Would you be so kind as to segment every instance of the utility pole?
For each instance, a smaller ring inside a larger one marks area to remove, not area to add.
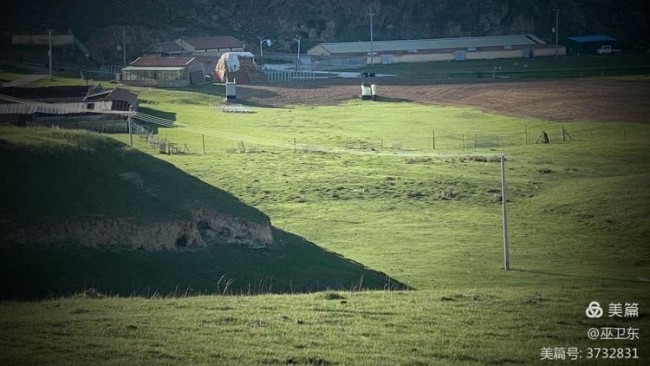
[[[556,58],[559,54],[559,9],[554,9],[554,10],[556,14],[556,18],[555,35],[556,55]]]
[[[132,127],[132,122],[133,110],[133,106],[129,106],[129,112],[127,118],[128,129],[129,139],[129,143],[130,147],[133,147]]]
[[[293,39],[298,42],[298,47],[297,56],[298,62],[300,59],[300,51],[301,41],[301,37],[299,36],[296,38]]]
[[[300,62],[300,55],[301,37],[299,36],[293,40],[298,42],[297,58],[296,67],[296,71],[300,71],[301,67]]]
[[[373,42],[373,18],[374,14],[371,9],[370,13],[369,11],[370,21],[370,56],[371,66],[374,66],[374,61]]]
[[[48,61],[49,71],[49,80],[53,79],[52,78],[52,29],[49,29],[48,32],[48,40],[49,46],[48,55],[49,63]]]
[[[266,39],[258,36],[257,38],[259,39],[260,57],[260,63],[263,64],[264,64],[263,50],[263,44],[265,44],[269,47],[271,46],[271,42],[270,39]]]
[[[501,179],[502,187],[501,191],[502,207],[503,238],[504,262],[504,270],[509,270],[510,268],[509,241],[508,243],[508,224],[506,204],[507,199],[506,194],[506,187],[505,164],[505,158],[503,155],[500,157],[501,165]]]
[[[126,66],[126,26],[124,26],[123,29],[122,52],[123,50],[123,66]]]

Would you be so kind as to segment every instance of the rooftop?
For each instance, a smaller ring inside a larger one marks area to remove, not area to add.
[[[193,57],[168,57],[148,56],[144,56],[137,59],[130,63],[130,67],[177,67],[181,68],[189,65],[196,59]]]
[[[161,43],[156,43],[152,48],[153,51],[157,53],[175,53],[183,51],[182,47],[178,44],[174,42],[159,42]]]
[[[545,45],[545,42],[532,34],[526,35],[489,36],[485,37],[464,37],[431,39],[409,40],[373,41],[373,51],[377,52],[396,51],[411,51],[424,50],[447,49],[455,49],[475,47],[494,47],[513,46],[536,45]],[[334,54],[339,53],[345,53],[366,52],[370,50],[370,41],[356,42],[322,43],[313,48],[321,47]]]
[[[581,43],[600,42],[606,42],[615,41],[615,39],[609,36],[603,35],[586,35],[584,36],[578,36],[568,37],[568,39]]]
[[[192,46],[196,49],[208,49],[231,48],[243,48],[243,43],[231,36],[215,36],[213,37],[194,37],[182,38],[176,41],[177,45],[182,39],[182,42],[185,42]]]
[[[80,101],[88,95],[90,88],[87,86],[50,86],[37,88],[29,87],[4,87],[0,88],[0,94],[9,96],[20,99],[42,101],[70,100],[72,99]],[[1,101],[0,103],[6,103],[6,101]]]

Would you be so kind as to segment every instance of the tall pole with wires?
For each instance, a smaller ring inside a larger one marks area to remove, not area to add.
[[[373,18],[374,14],[371,9],[370,13],[369,11],[370,21],[370,62],[371,66],[374,66],[374,59],[373,40]]]
[[[501,166],[501,186],[502,215],[503,237],[504,268],[506,271],[510,269],[510,255],[509,251],[508,228],[508,222],[506,205],[507,199],[507,195],[505,167],[505,156],[502,155],[500,158]]]
[[[48,32],[48,41],[49,45],[48,54],[48,58],[49,76],[49,80],[53,79],[52,78],[52,29],[49,29]]]
[[[122,40],[123,66],[126,66],[126,26],[124,26],[123,29]]]
[[[556,17],[555,34],[555,38],[556,54],[556,58],[559,54],[559,9],[555,9],[554,8]]]
[[[259,39],[260,57],[260,63],[263,64],[264,64],[263,48],[264,43],[265,44],[269,47],[271,46],[271,40],[267,38],[259,37],[260,36],[256,37]]]
[[[295,39],[294,37],[294,41],[296,41],[298,46],[297,51],[296,70],[296,71],[300,71],[301,69],[300,57],[301,45],[301,37],[299,34]]]
[[[132,125],[133,121],[132,118],[134,113],[133,106],[129,106],[129,112],[127,116],[128,131],[129,137],[129,146],[132,147],[133,147]]]

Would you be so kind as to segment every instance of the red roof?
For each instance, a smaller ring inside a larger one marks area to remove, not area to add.
[[[232,48],[243,48],[243,43],[231,36],[216,36],[214,37],[196,37],[182,38],[182,41],[185,42],[199,50],[209,49]]]
[[[148,56],[144,56],[137,59],[130,63],[130,66],[147,67],[182,67],[190,65],[195,59],[194,57],[170,57]]]

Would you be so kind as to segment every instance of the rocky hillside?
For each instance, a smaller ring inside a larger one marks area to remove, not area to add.
[[[58,2],[43,0],[31,0],[32,6],[24,6],[23,2],[10,4],[0,15],[3,30],[41,30],[52,27],[60,31],[71,30],[88,45],[96,59],[104,60],[119,59],[121,53],[116,51],[126,28],[127,50],[131,59],[152,43],[181,36],[230,34],[245,42],[248,50],[257,51],[258,36],[271,38],[275,43],[270,51],[295,52],[297,44],[293,39],[300,34],[302,38],[302,51],[322,41],[353,41],[369,39],[369,12],[373,11],[374,39],[380,40],[533,33],[550,42],[554,42],[555,8],[559,13],[560,40],[569,35],[604,33],[613,35],[630,51],[647,47],[650,42],[649,30],[650,4],[644,0],[633,0],[622,2],[611,0],[540,1],[530,0],[476,0],[460,1],[442,0],[373,1],[322,0],[239,0],[235,1],[213,0],[170,0],[93,2],[77,0]]]

